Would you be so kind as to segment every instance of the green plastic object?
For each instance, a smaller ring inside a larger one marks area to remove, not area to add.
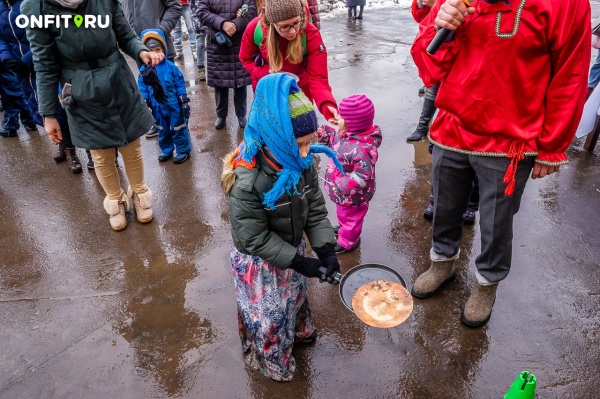
[[[527,371],[522,371],[519,375],[515,380],[510,388],[504,397],[504,399],[535,399],[536,383],[536,377],[532,374]]]

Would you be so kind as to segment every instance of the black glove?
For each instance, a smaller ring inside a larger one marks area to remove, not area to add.
[[[152,106],[151,101],[150,99],[146,99],[145,101],[148,108],[151,108]]]
[[[10,60],[5,60],[3,63],[6,69],[16,73],[23,74],[29,72],[29,68],[24,62],[19,59],[8,59]]]
[[[157,102],[162,103],[166,103],[167,99],[164,89],[159,79],[155,68],[154,68],[150,62],[145,65],[145,69],[142,71],[140,73],[143,82],[147,85],[153,88],[153,96]]]
[[[190,100],[186,94],[185,94],[178,96],[178,101],[182,108],[183,115],[186,120],[189,120],[190,116],[190,108],[189,104]]]
[[[191,112],[190,107],[188,103],[184,103],[186,104],[182,104],[182,109],[183,115],[186,120],[189,120]]]
[[[312,277],[320,278],[322,274],[319,270],[319,267],[324,266],[321,260],[296,254],[290,266],[290,268],[303,275],[307,277],[314,278]]]
[[[332,277],[335,272],[340,273],[340,266],[335,252],[334,245],[328,244],[320,248],[312,248],[327,269],[325,281],[331,284],[339,284],[339,281],[338,281]]]

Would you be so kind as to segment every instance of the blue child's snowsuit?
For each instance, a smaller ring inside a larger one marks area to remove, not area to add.
[[[162,155],[171,155],[176,148],[177,154],[191,153],[191,145],[188,130],[188,122],[184,115],[182,106],[179,102],[179,96],[183,95],[187,95],[185,83],[183,75],[176,65],[166,59],[159,64],[155,66],[157,74],[167,96],[167,101],[161,104],[154,99],[152,87],[146,85],[142,80],[140,75],[138,79],[138,84],[142,95],[152,110],[152,113],[156,121],[156,126],[158,133],[158,140]],[[143,65],[140,71],[146,69]]]
[[[25,65],[29,67],[29,71],[25,73],[13,73],[9,70],[2,78],[2,86],[7,86],[6,79],[14,80],[20,85],[19,96],[22,100],[20,104],[12,103],[11,109],[25,110],[21,116],[21,120],[25,124],[23,119],[27,119],[27,125],[43,125],[42,119],[38,112],[38,107],[36,91],[36,80],[33,68],[32,54],[29,47],[29,42],[26,36],[26,32],[24,28],[19,28],[16,23],[16,19],[20,14],[20,8],[22,1],[17,1],[13,0],[8,3],[4,1],[0,1],[0,62],[16,59],[21,60]],[[18,120],[16,120],[16,129],[13,122],[10,129],[18,130]],[[9,99],[14,91],[12,88],[7,90]],[[13,112],[11,120],[15,120]]]
[[[22,89],[14,73],[9,71],[0,71],[0,97],[4,111],[4,117],[1,128],[9,130],[19,130],[19,117],[23,125],[31,126],[35,124],[26,106]]]

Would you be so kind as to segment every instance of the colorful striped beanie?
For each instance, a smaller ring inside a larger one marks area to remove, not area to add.
[[[292,126],[294,135],[296,139],[316,132],[318,128],[318,124],[317,117],[311,102],[302,91],[291,88],[288,98]]]
[[[339,105],[339,111],[340,115],[345,121],[349,131],[352,132],[358,133],[366,131],[373,126],[375,113],[374,106],[371,100],[365,95],[361,94],[357,94],[344,98]]]
[[[248,118],[248,123],[244,131],[244,142],[239,146],[240,152],[238,159],[250,164],[255,162],[254,157],[263,147],[267,147],[272,155],[282,168],[277,174],[277,180],[271,189],[264,194],[263,204],[270,209],[275,209],[275,203],[284,193],[293,194],[299,193],[296,188],[304,169],[311,168],[314,162],[313,153],[323,153],[332,159],[339,170],[343,173],[343,167],[337,159],[335,152],[326,146],[318,144],[311,145],[308,156],[304,158],[300,155],[296,139],[315,132],[318,126],[315,113],[310,102],[300,90],[293,78],[283,73],[274,73],[263,77],[258,83]]]

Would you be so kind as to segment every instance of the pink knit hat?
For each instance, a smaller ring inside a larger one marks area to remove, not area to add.
[[[371,100],[366,96],[362,94],[357,94],[344,98],[339,105],[339,111],[340,115],[345,121],[349,131],[358,133],[363,132],[371,128],[373,125],[375,113],[374,106]]]

